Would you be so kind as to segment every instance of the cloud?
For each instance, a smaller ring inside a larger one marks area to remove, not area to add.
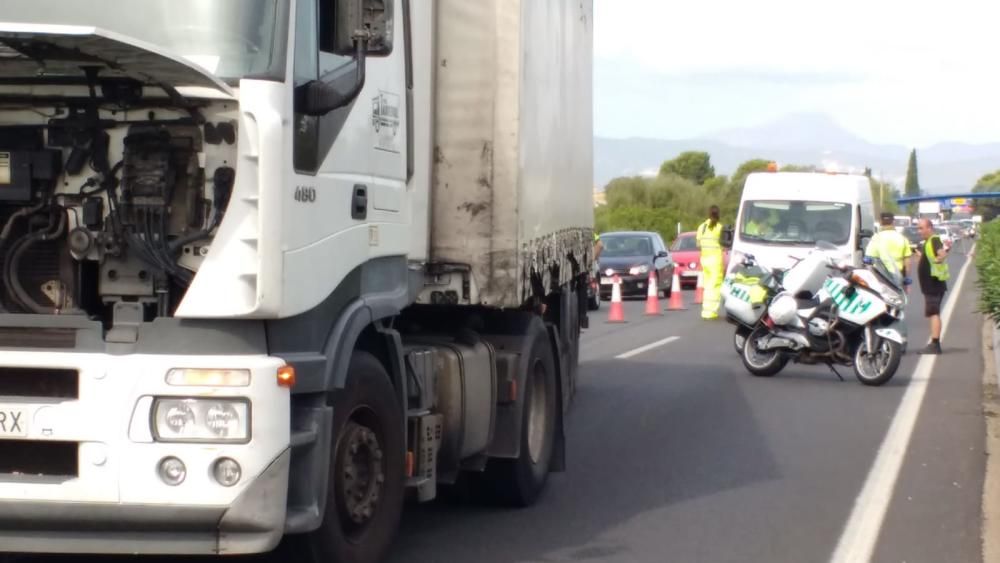
[[[595,0],[595,50],[596,122],[599,128],[630,131],[634,135],[680,137],[713,130],[759,123],[788,112],[817,111],[833,114],[846,126],[872,140],[920,145],[953,138],[977,143],[1000,138],[1000,112],[995,111],[995,93],[1000,90],[1000,73],[994,73],[995,22],[1000,21],[1000,2],[957,0],[948,3],[905,0],[843,0],[834,4],[803,0],[705,0],[685,3],[656,0]],[[645,108],[641,118],[632,118],[620,105]],[[673,129],[675,134],[663,135],[665,128]]]

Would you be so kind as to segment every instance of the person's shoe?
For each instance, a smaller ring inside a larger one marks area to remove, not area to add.
[[[938,342],[930,342],[925,348],[921,350],[920,354],[925,355],[939,355],[942,353],[940,343]]]

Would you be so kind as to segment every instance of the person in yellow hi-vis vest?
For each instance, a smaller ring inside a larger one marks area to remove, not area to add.
[[[907,263],[912,254],[909,241],[900,233],[895,230],[893,213],[883,212],[880,216],[881,230],[871,238],[864,253],[868,256],[878,258],[887,264],[892,263],[902,279],[908,278]]]
[[[724,274],[723,270],[722,227],[719,219],[720,213],[719,207],[713,205],[709,211],[709,218],[698,227],[696,235],[697,246],[700,250],[700,258],[703,275],[703,305],[701,315],[703,319],[717,319],[721,300],[721,290]]]

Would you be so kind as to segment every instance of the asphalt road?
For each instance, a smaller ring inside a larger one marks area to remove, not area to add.
[[[847,369],[842,382],[826,368],[790,365],[774,379],[753,378],[745,372],[731,345],[731,328],[723,322],[702,322],[687,290],[688,310],[647,319],[642,301],[626,302],[626,325],[605,325],[606,305],[592,317],[592,328],[584,335],[578,396],[568,424],[568,472],[552,476],[547,492],[536,506],[522,510],[502,510],[452,500],[408,508],[390,563],[471,562],[489,563],[582,561],[639,562],[826,562],[845,549],[860,549],[878,562],[980,562],[980,506],[985,460],[980,378],[979,317],[975,313],[975,271],[970,267],[961,293],[951,292],[954,310],[944,341],[945,354],[933,362],[914,353],[928,338],[918,291],[912,294],[909,314],[911,347],[895,379],[881,389],[862,386]],[[958,275],[965,257],[952,256],[953,281]],[[660,345],[626,358],[616,358],[658,341]],[[111,559],[58,559],[102,563]],[[914,425],[905,425],[906,413],[912,412]]]

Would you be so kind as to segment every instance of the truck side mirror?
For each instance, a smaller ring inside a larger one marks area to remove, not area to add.
[[[388,55],[391,51],[392,21],[390,11],[385,0],[334,0],[336,6],[332,45],[321,45],[325,49],[329,49],[340,55],[354,55],[350,62],[326,73],[319,78],[297,87],[295,93],[296,112],[311,116],[321,116],[350,104],[361,93],[366,81],[366,62],[368,56]]]
[[[393,21],[391,8],[392,0],[333,0],[336,5],[332,51],[338,55],[349,56],[355,53],[357,40],[364,40],[366,44],[366,53],[371,56],[386,56],[392,51]]]

